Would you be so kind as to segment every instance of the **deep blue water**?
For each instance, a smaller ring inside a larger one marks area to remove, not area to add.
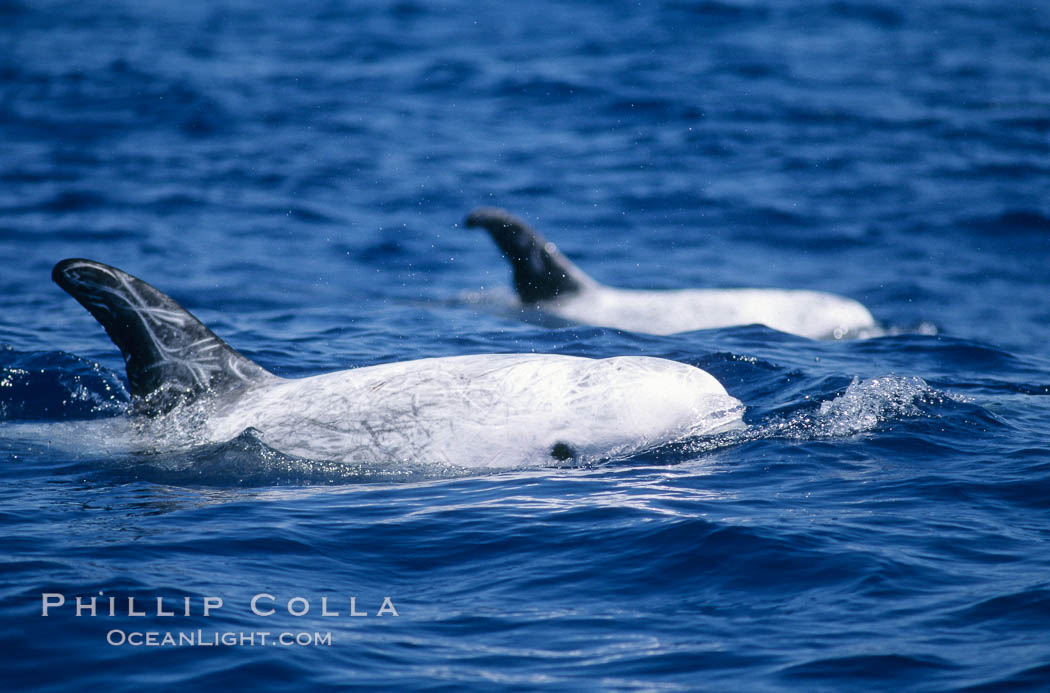
[[[6,690],[330,689],[763,690],[1041,690],[1050,682],[1050,5],[987,0],[552,2],[129,2],[0,0],[0,580],[0,667]],[[398,468],[368,472],[277,457],[250,435],[188,454],[77,455],[77,431],[124,417],[128,402],[121,356],[92,318],[48,279],[54,262],[75,255],[120,266],[167,291],[242,352],[280,375],[297,376],[425,356],[530,351],[591,355],[648,354],[704,367],[747,405],[748,430],[673,445],[603,466],[449,475]],[[657,337],[589,327],[545,329],[464,304],[464,295],[509,296],[509,270],[487,237],[457,225],[478,204],[499,204],[531,220],[597,280],[630,287],[764,286],[829,290],[864,302],[891,335],[863,341],[816,342],[750,326]],[[109,632],[197,632],[330,633],[330,646],[155,647],[106,644]],[[75,616],[74,598],[118,596],[118,616]],[[275,615],[254,616],[248,602],[260,592],[274,595]],[[70,603],[42,617],[42,593],[63,593]],[[157,616],[155,598],[179,612],[189,596],[191,616]],[[296,596],[311,601],[307,616],[290,616],[284,606]],[[223,607],[203,617],[204,598],[222,597]],[[348,617],[350,596],[369,618]],[[150,613],[128,616],[128,596]],[[376,616],[385,596],[399,613]],[[321,616],[323,596],[340,617]]]

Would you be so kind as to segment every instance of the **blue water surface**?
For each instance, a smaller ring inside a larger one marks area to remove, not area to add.
[[[749,0],[484,3],[395,0],[309,2],[0,0],[0,669],[4,690],[495,690],[1046,690],[1050,672],[1050,4],[985,0]],[[252,434],[189,452],[93,453],[129,408],[122,358],[96,322],[48,279],[54,262],[73,255],[123,267],[168,292],[241,352],[279,375],[295,377],[424,356],[537,351],[597,357],[644,353],[705,368],[747,405],[746,430],[681,442],[608,464],[477,472],[410,467],[360,468],[283,457]],[[585,326],[545,329],[485,308],[510,296],[510,271],[486,235],[462,227],[463,216],[478,204],[497,204],[529,219],[599,282],[638,288],[757,286],[830,290],[867,304],[888,335],[867,340],[816,342],[752,325],[658,337]],[[202,646],[209,637],[259,632],[328,635],[328,642]],[[113,644],[123,633],[199,635],[196,646]],[[97,615],[75,614],[76,597],[97,597]],[[62,594],[68,602],[42,616],[43,594]],[[263,617],[249,609],[258,594],[273,610]],[[224,600],[205,617],[205,599]]]

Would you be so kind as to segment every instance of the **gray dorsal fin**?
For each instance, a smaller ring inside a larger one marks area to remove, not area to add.
[[[482,227],[488,232],[512,265],[515,288],[521,300],[526,303],[549,300],[577,293],[597,283],[580,270],[551,243],[522,220],[499,208],[483,207],[473,210],[464,222],[467,227]]]
[[[181,402],[192,401],[207,392],[221,393],[231,391],[245,384],[272,377],[268,372],[230,347],[175,301],[148,284],[118,269],[86,259],[65,259],[53,268],[52,279],[86,308],[100,323],[123,354],[130,386],[137,413],[156,414],[166,412]]]

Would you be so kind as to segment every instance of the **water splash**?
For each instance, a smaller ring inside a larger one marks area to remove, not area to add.
[[[939,405],[950,399],[959,402],[959,397],[934,390],[921,378],[888,376],[864,380],[855,377],[842,395],[821,403],[818,414],[814,419],[813,437],[840,437],[873,430],[884,422],[922,415],[921,405]]]
[[[812,405],[803,405],[804,409],[782,417],[772,418],[740,430],[729,431],[719,435],[673,445],[676,449],[685,454],[701,453],[756,440],[772,439],[811,440],[847,437],[875,430],[883,426],[909,418],[931,415],[930,409],[952,402],[969,402],[963,396],[935,389],[920,377],[888,375],[869,379],[854,378],[842,394],[820,402],[814,410]]]
[[[130,398],[123,383],[117,374],[98,363],[63,352],[20,352],[4,344],[0,349],[0,421],[32,421],[106,417],[126,412]]]

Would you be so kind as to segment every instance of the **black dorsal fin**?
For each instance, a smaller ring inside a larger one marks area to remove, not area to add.
[[[580,270],[551,243],[522,220],[499,208],[483,207],[472,211],[464,223],[468,227],[481,227],[485,228],[512,265],[515,288],[521,300],[526,303],[549,300],[577,293],[588,287],[597,285],[594,281]]]
[[[124,356],[131,394],[135,399],[138,413],[159,414],[169,410],[181,402],[193,400],[206,392],[221,393],[231,391],[245,384],[272,377],[268,372],[230,347],[175,301],[148,284],[118,269],[86,259],[66,259],[56,265],[52,273],[53,280],[86,308],[102,325]]]

